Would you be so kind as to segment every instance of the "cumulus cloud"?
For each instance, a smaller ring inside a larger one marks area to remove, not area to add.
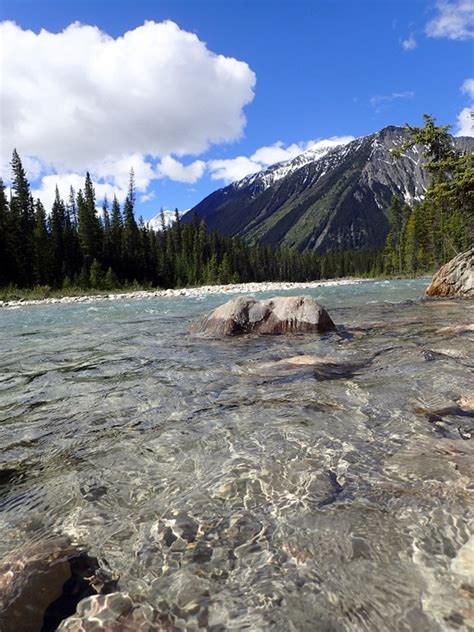
[[[223,180],[226,184],[241,179],[246,176],[264,169],[273,164],[290,160],[310,148],[316,151],[331,148],[354,140],[353,136],[337,136],[327,139],[306,141],[285,145],[280,141],[268,146],[264,146],[256,150],[250,157],[240,156],[230,159],[213,160],[208,162],[208,167],[212,180]]]
[[[55,178],[64,181],[89,169],[105,187],[114,186],[121,192],[132,165],[135,169],[138,188],[144,190],[152,179],[165,173],[155,171],[150,162],[171,154],[178,156],[199,154],[213,144],[235,140],[241,137],[246,121],[243,109],[254,97],[255,75],[245,62],[213,53],[195,34],[184,31],[171,21],[159,23],[149,21],[117,38],[111,37],[96,27],[74,23],[58,34],[42,30],[38,33],[24,29],[12,22],[0,23],[1,52],[0,69],[3,87],[1,126],[1,165],[7,165],[13,148],[17,148],[32,178],[57,172]],[[168,177],[175,175],[183,181],[192,182],[201,166],[177,168],[172,158],[165,158],[164,168]],[[47,188],[49,179],[41,185]]]
[[[446,38],[454,40],[466,40],[474,37],[474,4],[473,0],[456,0],[452,1],[444,0],[437,1],[437,8],[438,14],[426,26],[426,32],[429,37],[440,38]]]
[[[474,136],[474,78],[468,78],[463,83],[461,87],[461,91],[468,96],[471,102],[470,106],[464,108],[459,114],[457,118],[458,124],[456,135],[461,136]]]
[[[410,34],[406,39],[402,40],[401,44],[404,50],[406,51],[410,51],[415,49],[417,45],[416,39],[415,38],[413,34]]]
[[[240,156],[230,159],[211,160],[208,164],[211,174],[211,178],[214,180],[221,180],[227,183],[239,180],[262,169],[262,165],[253,161],[249,158],[244,156]]]
[[[129,187],[130,169],[133,168],[136,192],[144,194],[151,180],[156,177],[152,165],[139,154],[125,155],[115,160],[109,159],[91,165],[90,174],[95,187],[98,203],[100,203],[105,195],[111,200],[115,194],[120,202],[124,201]],[[51,207],[55,194],[55,189],[57,184],[60,195],[64,200],[68,199],[71,185],[76,192],[84,186],[84,175],[70,172],[68,173],[55,173],[43,175],[37,187],[32,190],[34,198],[39,197],[47,209]]]
[[[188,165],[185,165],[171,156],[165,156],[161,161],[157,168],[157,172],[160,177],[167,177],[177,182],[190,183],[190,184],[194,183],[202,177],[206,167],[206,163],[201,160],[197,160]]]

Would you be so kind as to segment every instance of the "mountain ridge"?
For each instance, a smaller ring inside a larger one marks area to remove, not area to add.
[[[334,249],[339,250],[377,248],[384,245],[389,226],[386,212],[392,196],[400,197],[409,203],[421,200],[427,188],[428,178],[424,168],[421,148],[416,146],[395,159],[389,152],[407,139],[407,131],[403,127],[387,126],[380,131],[312,155],[310,148],[292,160],[276,164],[215,191],[193,208],[185,217],[185,222],[196,212],[200,218],[204,218],[210,229],[216,229],[227,235],[243,237],[249,241],[278,245],[286,245],[301,251],[308,249],[320,253]],[[455,137],[454,143],[462,151],[474,151],[474,137]]]

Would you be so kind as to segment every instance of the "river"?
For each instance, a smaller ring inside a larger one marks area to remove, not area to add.
[[[213,340],[187,335],[190,322],[230,297],[220,295],[25,307],[0,311],[0,561],[26,544],[56,535],[67,535],[119,574],[119,589],[141,598],[165,615],[176,630],[385,631],[465,630],[472,613],[472,580],[473,468],[473,335],[442,328],[473,321],[474,301],[421,301],[426,279],[366,282],[304,291],[325,305],[340,330],[334,334]],[[314,365],[288,364],[280,360],[304,354],[319,356]]]

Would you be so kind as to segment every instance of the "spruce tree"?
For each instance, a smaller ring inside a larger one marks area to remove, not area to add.
[[[129,188],[124,206],[123,221],[123,251],[124,273],[126,278],[130,281],[137,279],[140,272],[139,268],[140,252],[140,240],[138,228],[134,215],[135,197],[135,185],[133,168],[130,172]]]
[[[50,219],[50,226],[52,257],[52,279],[54,286],[62,286],[62,279],[64,271],[64,260],[65,256],[64,243],[65,220],[66,212],[64,203],[61,199],[59,193],[58,188],[56,185],[55,195],[55,199],[53,203]]]
[[[42,285],[51,283],[53,279],[53,262],[52,257],[53,253],[47,228],[46,213],[43,205],[39,199],[35,202],[35,226],[33,235],[34,237],[34,275],[33,279],[34,283]]]
[[[9,209],[3,181],[0,177],[0,286],[4,286],[8,284],[10,280],[11,268],[11,250],[9,241],[10,239],[10,234]]]
[[[12,168],[12,196],[10,202],[10,239],[12,255],[12,281],[22,286],[31,284],[33,277],[34,255],[33,231],[35,226],[34,207],[29,184],[20,158],[15,148],[13,152],[11,164]]]

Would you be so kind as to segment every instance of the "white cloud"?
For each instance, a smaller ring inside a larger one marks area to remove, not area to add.
[[[474,107],[465,107],[459,114],[457,118],[458,122],[458,128],[455,135],[458,136],[474,136]]]
[[[473,100],[474,100],[474,78],[467,78],[463,83],[461,89],[462,92],[466,94]]]
[[[469,107],[465,107],[459,114],[457,118],[458,123],[458,127],[456,131],[456,136],[474,136],[474,78],[468,78],[463,83],[460,90],[469,97],[471,101],[471,105]]]
[[[401,44],[404,50],[407,51],[413,50],[416,48],[417,44],[416,40],[413,34],[410,34],[408,38],[404,39]]]
[[[140,198],[139,197],[141,203],[145,203],[151,201],[156,198],[156,193],[153,191],[149,192],[151,193],[141,195]]]
[[[102,186],[122,191],[126,188],[130,166],[135,168],[137,189],[144,192],[152,179],[158,176],[150,161],[169,155],[200,154],[212,144],[239,139],[245,126],[244,106],[253,100],[255,75],[246,63],[212,53],[196,35],[182,30],[174,22],[147,22],[115,39],[95,27],[74,23],[59,33],[26,31],[12,22],[0,22],[1,54],[0,67],[3,89],[2,99],[0,164],[4,167],[9,162],[13,148],[17,148],[31,179],[56,172],[55,179],[62,182],[80,179],[88,168]],[[167,158],[164,163],[167,177],[175,175],[187,182],[193,182],[201,167],[197,164],[180,169]],[[40,189],[49,190],[49,180],[43,179]]]
[[[239,180],[250,174],[257,172],[263,168],[261,164],[253,161],[249,158],[244,156],[240,156],[230,159],[213,160],[208,162],[212,180],[222,180],[227,183]]]
[[[39,186],[31,192],[34,198],[40,199],[49,213],[55,198],[55,191],[57,185],[60,196],[66,203],[68,201],[71,185],[76,192],[84,186],[84,178],[78,174],[70,173],[68,174],[54,174],[43,176]],[[93,181],[95,186],[97,206],[101,206],[104,197],[106,194],[110,202],[116,193],[119,200],[124,201],[126,194],[126,190],[119,190],[109,183],[100,183]]]
[[[256,150],[250,157],[240,156],[230,159],[213,160],[208,162],[208,166],[213,180],[222,180],[227,183],[242,179],[246,176],[264,169],[273,164],[290,160],[310,148],[316,151],[326,149],[330,149],[338,145],[345,144],[353,140],[354,136],[336,136],[328,139],[304,141],[297,143],[293,143],[286,146],[280,141],[268,146],[264,146]]]
[[[446,38],[456,40],[466,40],[474,37],[474,4],[472,0],[455,0],[451,2],[447,0],[438,0],[437,5],[438,15],[426,25],[426,32],[429,37],[440,38]]]
[[[202,177],[206,167],[206,163],[201,160],[197,160],[188,165],[185,165],[179,161],[170,156],[165,156],[157,167],[157,172],[160,177],[167,177],[177,182],[194,183]]]
[[[96,191],[97,199],[99,206],[105,194],[110,201],[115,194],[120,202],[124,201],[129,187],[130,169],[133,168],[134,172],[135,188],[137,192],[145,194],[150,181],[156,177],[152,165],[139,154],[134,154],[121,157],[115,160],[108,159],[91,165],[90,172]],[[35,198],[39,197],[47,210],[50,210],[55,194],[56,184],[61,197],[67,202],[71,185],[77,191],[84,186],[85,173],[70,173],[55,173],[42,175],[37,186],[32,192]]]
[[[264,146],[256,150],[250,158],[253,161],[266,165],[270,165],[278,162],[282,162],[293,158],[300,154],[314,144],[316,141],[312,140],[310,141],[297,143],[293,143],[285,147],[283,142],[279,141],[269,146]]]
[[[395,100],[404,99],[409,99],[414,97],[415,93],[412,91],[406,91],[402,92],[394,92],[388,95],[376,95],[370,98],[370,105],[374,108],[376,112],[380,112],[384,106],[390,103]]]

